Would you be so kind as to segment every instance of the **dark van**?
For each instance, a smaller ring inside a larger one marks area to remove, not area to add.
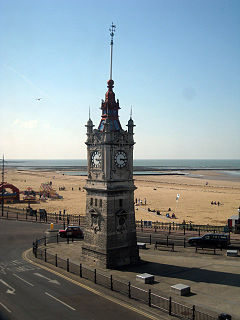
[[[200,237],[193,237],[188,239],[188,242],[191,246],[215,248],[227,248],[228,245],[230,245],[230,239],[228,234],[222,234],[212,233],[208,233],[210,234],[206,234]]]

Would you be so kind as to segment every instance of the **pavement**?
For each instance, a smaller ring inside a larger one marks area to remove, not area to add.
[[[101,272],[120,279],[142,288],[148,289],[150,288],[152,292],[164,297],[172,296],[173,300],[190,306],[195,305],[197,310],[213,315],[218,315],[222,313],[230,314],[234,320],[240,319],[240,306],[239,302],[240,292],[240,256],[236,257],[230,257],[226,256],[226,250],[222,251],[218,250],[216,255],[213,254],[213,250],[200,250],[197,254],[194,248],[175,247],[175,252],[171,252],[170,249],[162,248],[154,250],[154,245],[147,245],[147,249],[140,250],[141,263],[136,266],[129,266],[115,270],[103,269],[97,268]],[[78,264],[81,262],[81,248],[82,242],[50,244],[47,247],[48,253],[57,254],[59,258],[68,259],[72,262]],[[184,284],[191,287],[191,294],[187,296],[180,296],[170,291],[170,287],[176,284]],[[155,276],[155,281],[153,285],[142,284],[136,281],[136,274],[148,273]],[[88,265],[90,268],[95,266]]]
[[[138,302],[130,300],[108,290],[95,285],[86,280],[73,275],[61,269],[60,270],[32,257],[32,243],[36,238],[40,238],[49,227],[45,224],[41,224],[29,222],[6,220],[0,219],[0,320],[26,320],[39,319],[50,320],[54,319],[89,320],[104,320],[111,319],[120,320],[124,319],[133,320],[144,320],[149,319],[153,320],[164,319],[170,319],[167,315],[161,313]]]

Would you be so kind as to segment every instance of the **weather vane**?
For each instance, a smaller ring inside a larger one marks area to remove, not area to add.
[[[110,42],[111,47],[111,51],[110,64],[110,80],[112,80],[112,64],[113,48],[113,38],[115,33],[116,27],[113,23],[112,24],[109,29],[111,38],[111,44]]]

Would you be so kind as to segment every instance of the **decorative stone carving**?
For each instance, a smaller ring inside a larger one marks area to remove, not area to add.
[[[96,233],[101,230],[101,214],[95,210],[93,208],[91,211],[90,209],[91,219],[91,229]]]
[[[122,233],[127,230],[126,222],[127,218],[126,211],[122,209],[116,212],[116,231]]]

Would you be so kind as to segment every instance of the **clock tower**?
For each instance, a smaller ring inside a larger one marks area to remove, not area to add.
[[[136,264],[139,260],[139,254],[137,246],[136,233],[134,203],[134,192],[135,188],[133,178],[133,150],[134,142],[133,135],[134,123],[131,116],[127,126],[127,130],[123,130],[120,123],[118,114],[119,106],[119,101],[115,99],[115,93],[113,92],[114,82],[112,79],[112,62],[113,38],[115,30],[113,23],[110,29],[111,41],[111,54],[110,79],[107,83],[108,90],[105,95],[105,100],[102,100],[101,107],[102,113],[100,123],[97,129],[93,129],[94,126],[90,116],[86,126],[87,130],[87,139],[86,143],[87,147],[88,177],[86,183],[86,223],[84,235],[84,242],[82,248],[82,255],[88,262],[104,268],[112,268],[132,264]]]

